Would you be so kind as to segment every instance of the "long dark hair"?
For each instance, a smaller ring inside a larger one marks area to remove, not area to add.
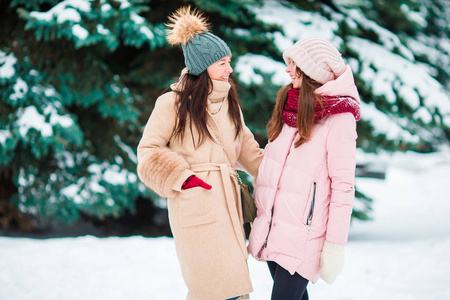
[[[309,140],[311,136],[312,129],[314,124],[315,108],[317,102],[323,107],[322,102],[319,95],[315,94],[314,91],[322,85],[322,84],[312,79],[303,72],[297,67],[296,71],[298,76],[303,78],[301,86],[299,90],[300,92],[298,101],[297,124],[297,129],[299,134],[299,138],[294,144],[296,148]],[[288,92],[293,87],[292,83],[283,87],[278,91],[276,103],[271,118],[266,127],[268,133],[269,141],[274,141],[279,135],[284,124],[282,113],[287,99]]]
[[[173,137],[179,137],[183,141],[186,126],[189,126],[192,139],[196,148],[202,144],[206,138],[213,139],[207,127],[207,107],[208,95],[213,91],[213,83],[206,70],[197,76],[186,74],[182,75],[179,82],[180,90],[175,90],[177,97],[176,103],[177,107],[177,122],[173,133]],[[234,83],[229,79],[231,87],[227,97],[229,106],[228,112],[236,129],[235,137],[236,139],[243,129],[238,97]],[[192,129],[194,125],[199,133],[198,140],[195,140]]]

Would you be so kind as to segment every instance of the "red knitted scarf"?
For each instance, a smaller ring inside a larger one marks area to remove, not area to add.
[[[317,102],[315,108],[315,115],[314,122],[318,121],[324,117],[331,115],[348,112],[352,113],[358,122],[360,118],[360,109],[359,105],[355,99],[349,96],[321,96],[322,103],[323,107]],[[291,127],[297,127],[297,114],[298,108],[299,90],[291,88],[288,92],[287,100],[284,107],[283,112],[283,119],[286,124]]]

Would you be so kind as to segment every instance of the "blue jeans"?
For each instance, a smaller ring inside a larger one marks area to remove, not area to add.
[[[295,273],[292,275],[286,270],[273,261],[268,261],[268,266],[272,277],[274,281],[271,300],[309,300],[308,294],[306,288],[309,281],[297,273]]]
[[[237,297],[226,299],[224,300],[235,300],[239,298],[241,296],[237,296]]]

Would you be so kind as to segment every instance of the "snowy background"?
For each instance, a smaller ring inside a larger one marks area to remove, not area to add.
[[[125,46],[135,49],[145,44],[151,52],[165,46],[164,34],[157,20],[152,24],[143,16],[150,16],[126,0],[118,0],[119,6],[113,9],[106,0],[95,1],[96,8],[92,9],[92,0],[64,0],[41,12],[38,3],[53,1],[9,1],[13,8],[0,16],[13,21],[6,27],[26,23],[25,28],[13,28],[18,34],[5,37],[5,47],[0,48],[0,105],[7,118],[0,118],[0,159],[14,177],[8,181],[18,185],[20,210],[33,214],[40,207],[51,208],[38,214],[75,222],[79,211],[94,213],[99,217],[120,215],[122,208],[132,207],[134,196],[129,191],[145,192],[143,185],[138,189],[135,149],[129,135],[128,125],[110,127],[114,132],[102,134],[102,147],[115,158],[95,154],[88,146],[92,142],[78,120],[88,117],[98,121],[98,115],[114,119],[117,124],[138,123],[135,99],[145,98],[151,78],[127,81],[129,73],[150,74],[168,81],[167,74],[126,67],[126,73],[116,74],[117,66],[111,69],[105,57],[87,55],[87,47],[97,47],[107,52]],[[214,29],[225,28],[230,43],[240,43],[239,35],[249,41],[256,36],[273,38],[275,47],[282,52],[300,38],[319,36],[354,54],[345,58],[360,81],[358,88],[363,93],[362,120],[371,126],[371,135],[361,132],[363,149],[391,149],[376,138],[383,137],[397,146],[406,142],[420,148],[420,139],[437,148],[442,143],[448,146],[448,139],[441,131],[450,126],[450,96],[447,75],[438,82],[439,72],[450,73],[449,7],[435,5],[448,0],[437,1],[417,0],[418,8],[399,6],[407,18],[416,22],[412,35],[386,30],[380,17],[375,23],[367,16],[378,11],[361,9],[375,1],[334,0],[337,10],[318,3],[318,12],[297,8],[287,1],[264,0],[262,6],[249,6],[255,17],[265,25],[276,24],[281,29],[269,32],[248,16],[242,20],[252,25],[252,29],[240,28],[229,18],[235,11],[224,11],[222,15],[227,23]],[[450,198],[447,194],[450,178],[450,152],[448,148],[432,154],[397,153],[374,156],[358,152],[358,162],[377,161],[375,167],[386,166],[386,180],[357,177],[357,190],[374,199],[372,222],[353,221],[347,248],[345,269],[332,286],[321,281],[308,287],[311,299],[365,300],[378,299],[450,299],[450,217]],[[0,300],[142,299],[159,300],[185,299],[186,291],[180,272],[172,239],[135,236],[127,238],[83,236],[75,238],[41,239],[0,237]],[[256,52],[236,55],[235,71],[241,83],[261,90],[268,83],[259,72],[270,74],[270,84],[281,85],[289,81],[284,64],[273,57]],[[265,264],[249,258],[249,266],[254,287],[251,299],[269,300],[272,282]],[[42,68],[48,61],[59,66],[70,77],[84,79],[82,86],[89,86],[87,90],[67,84],[60,87],[60,71],[51,72]],[[58,165],[58,170],[39,169],[41,160],[50,148],[56,155],[47,165]],[[75,113],[72,107],[87,107],[94,107],[95,114]],[[34,31],[36,39],[21,40],[27,30]],[[336,32],[345,24],[350,32],[344,38]],[[146,55],[133,63],[148,68]],[[89,85],[92,76],[107,90]],[[93,128],[106,128],[101,122],[89,125]],[[262,95],[254,95],[248,103],[256,102]],[[73,42],[73,48],[65,49],[68,40]],[[73,60],[85,63],[73,68]],[[118,31],[130,38],[123,41]],[[73,170],[77,166],[85,164],[85,169]],[[110,25],[122,24],[121,31]],[[209,0],[211,7],[220,2]],[[60,202],[70,209],[61,210]],[[17,40],[25,46],[16,47]],[[79,72],[87,69],[89,74]]]
[[[375,160],[386,165],[386,180],[363,178],[357,178],[356,185],[361,191],[374,198],[373,222],[354,222],[351,228],[344,270],[333,285],[329,285],[322,281],[308,286],[310,298],[314,300],[326,299],[357,300],[388,299],[403,300],[428,299],[439,300],[450,299],[450,289],[448,285],[450,278],[450,203],[448,193],[450,177],[450,150],[432,154],[401,153],[372,157],[359,153],[359,160]],[[173,240],[167,237],[155,238],[145,238],[137,236],[127,238],[82,236],[75,238],[65,238],[41,240],[0,237],[0,300],[25,300],[118,299],[148,299],[153,300],[184,299],[187,291],[182,280],[176,257]],[[266,265],[249,258],[249,266],[254,288],[251,299],[270,300],[271,279]]]

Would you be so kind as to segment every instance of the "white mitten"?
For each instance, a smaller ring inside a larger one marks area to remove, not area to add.
[[[344,264],[344,246],[325,241],[320,260],[320,277],[325,281],[330,284],[335,280],[338,274],[342,271]]]

